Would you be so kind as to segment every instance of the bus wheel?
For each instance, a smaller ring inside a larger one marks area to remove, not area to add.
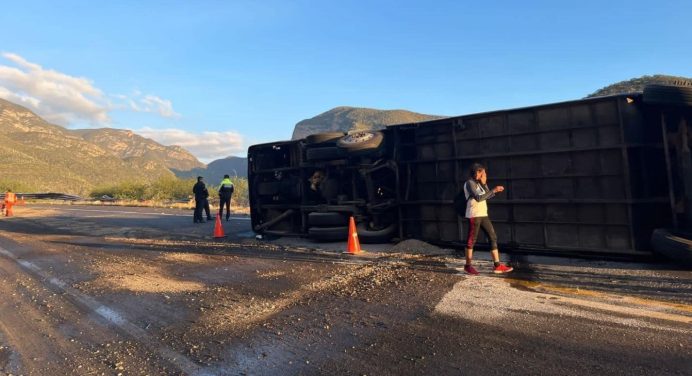
[[[341,148],[351,153],[359,153],[377,150],[383,145],[384,137],[383,133],[378,131],[359,131],[342,137],[337,142],[337,147]]]
[[[333,141],[337,140],[345,135],[345,132],[325,132],[323,133],[318,133],[309,135],[305,137],[305,144],[315,144]]]

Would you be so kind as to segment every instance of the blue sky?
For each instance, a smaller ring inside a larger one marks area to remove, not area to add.
[[[401,109],[430,114],[456,115],[580,98],[608,84],[647,74],[692,75],[692,29],[689,25],[692,3],[688,1],[484,1],[173,1],[24,1],[3,2],[0,20],[0,97],[23,104],[52,121],[70,127],[111,127],[131,129],[165,144],[182,144],[205,162],[230,155],[244,155],[248,145],[290,138],[295,123],[338,106]]]

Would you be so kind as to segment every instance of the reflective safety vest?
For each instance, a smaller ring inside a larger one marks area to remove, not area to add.
[[[227,198],[232,196],[234,190],[234,186],[230,179],[226,178],[224,179],[223,179],[220,185],[219,191],[219,195]]]
[[[11,203],[13,204],[17,202],[15,193],[11,192],[6,192],[4,201],[6,202],[4,203]]]

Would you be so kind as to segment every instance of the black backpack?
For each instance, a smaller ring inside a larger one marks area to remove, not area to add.
[[[466,199],[464,191],[462,190],[461,192],[456,195],[453,202],[456,213],[461,216],[464,216],[466,211],[467,202],[468,200]]]
[[[464,187],[466,186],[466,182],[465,181],[461,191],[455,196],[453,204],[456,211],[459,216],[465,216],[467,204],[468,202],[473,196],[469,196],[468,200],[465,195],[465,192]]]

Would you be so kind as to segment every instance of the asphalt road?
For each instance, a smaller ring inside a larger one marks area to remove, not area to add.
[[[0,375],[90,374],[293,375],[503,374],[558,375],[608,374],[623,375],[692,374],[692,272],[670,265],[528,256],[509,256],[517,271],[501,277],[491,275],[487,255],[480,252],[478,266],[482,276],[470,277],[458,272],[463,261],[446,250],[421,245],[368,247],[369,252],[358,256],[343,255],[344,243],[319,244],[299,239],[255,240],[247,216],[235,216],[224,224],[227,238],[212,239],[213,223],[192,224],[192,212],[167,209],[31,205],[17,208],[17,216],[0,220]]]

